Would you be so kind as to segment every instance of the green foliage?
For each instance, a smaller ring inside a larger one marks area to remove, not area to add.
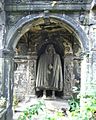
[[[69,100],[68,101],[70,108],[69,110],[70,112],[80,109],[80,97],[78,97],[80,92],[79,89],[79,87],[75,86],[73,88],[73,94],[71,99]]]
[[[72,113],[70,113],[73,118],[73,120],[78,120],[76,119],[81,120],[96,120],[96,96],[91,95],[87,95],[83,97],[84,100],[83,104],[85,105],[83,105],[81,109],[80,107],[80,105],[79,107],[77,101],[74,100],[70,102],[74,103],[73,106],[71,104],[72,109],[69,111]],[[81,110],[81,111],[80,113],[80,108]]]
[[[72,100],[68,100],[68,101],[70,108],[69,110],[70,112],[75,111],[75,110],[80,108],[80,99],[74,98],[70,99]]]
[[[19,118],[18,120],[32,120],[32,119],[34,115],[38,115],[40,110],[44,111],[43,110],[44,103],[40,101],[38,101],[38,103],[32,106],[31,106],[25,110]]]
[[[83,117],[84,115],[86,119],[84,120],[95,120],[96,118],[96,113],[95,115],[96,111],[96,96],[92,95],[88,95],[84,96],[85,100],[85,104],[83,109],[84,113]]]
[[[54,114],[53,114],[47,110],[45,105],[44,102],[45,101],[38,101],[38,103],[26,109],[22,114],[22,116],[21,114],[18,120],[33,120],[34,118],[37,119],[39,115],[41,118],[43,119],[41,120],[62,120],[60,118],[64,117],[63,113],[61,112],[63,111],[59,111],[59,110],[54,112]],[[41,117],[40,114],[41,116],[40,112],[42,112],[42,116]]]
[[[44,119],[42,120],[61,120],[62,117],[64,117],[63,113],[60,111],[56,111],[58,112],[54,113],[54,115],[50,114],[47,113]]]

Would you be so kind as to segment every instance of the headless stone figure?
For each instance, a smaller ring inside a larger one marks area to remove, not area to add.
[[[40,89],[38,90],[43,90],[43,98],[46,98],[46,90],[52,90],[52,98],[55,98],[55,91],[62,91],[63,85],[63,80],[62,71],[62,67],[60,58],[59,54],[56,53],[53,45],[51,44],[52,45],[48,45],[46,48],[45,53],[41,55],[38,63],[37,75],[36,80],[36,88]]]

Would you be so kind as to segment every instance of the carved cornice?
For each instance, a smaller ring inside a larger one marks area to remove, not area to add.
[[[12,4],[17,3],[19,4],[22,3],[24,4],[25,3],[29,4],[27,3],[39,2],[39,4],[42,0],[37,0],[38,1],[34,0],[9,0],[9,2],[7,0],[7,3],[12,3]],[[81,3],[91,3],[93,1],[91,0],[62,0],[63,3],[67,3],[71,4],[78,3],[76,4]],[[53,0],[47,0],[48,3],[49,2],[53,2]],[[54,0],[57,1],[58,3],[58,0]],[[45,0],[43,0],[43,1],[47,1]],[[59,2],[60,2],[60,1],[59,0]]]
[[[15,2],[18,0],[14,0],[14,2],[6,2],[5,9],[7,11],[21,11],[25,10],[26,11],[44,10],[48,9],[46,10],[73,10],[75,11],[84,9],[82,10],[90,10],[91,6],[91,4],[92,0],[69,0],[55,1],[55,3],[53,6],[53,1],[44,1],[46,2],[42,1],[32,1],[30,0],[30,2],[28,2],[29,0],[28,1],[26,0],[24,3],[24,0],[23,1]]]

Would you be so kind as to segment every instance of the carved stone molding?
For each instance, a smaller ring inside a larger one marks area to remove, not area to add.
[[[14,55],[14,51],[12,50],[7,49],[3,48],[5,49],[0,49],[0,56],[1,58],[6,57],[13,57]]]
[[[71,3],[69,4],[76,3],[91,3],[93,1],[91,0],[62,0],[63,3]],[[16,4],[23,3],[31,3],[35,1],[33,0],[34,1],[30,0],[12,0],[14,1],[9,0],[9,4],[10,2],[13,3],[18,3]],[[52,0],[51,0],[48,2],[52,2]],[[57,1],[58,0],[56,0],[56,1]],[[59,2],[60,2],[60,1],[59,0]]]

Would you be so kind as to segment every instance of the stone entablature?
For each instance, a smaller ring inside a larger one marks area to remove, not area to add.
[[[91,4],[92,0],[69,0],[55,1],[56,2],[52,1],[36,1],[22,0],[24,1],[19,0],[16,0],[12,1],[6,2],[6,5],[5,10],[8,11],[23,11],[21,10],[25,11],[24,10],[26,11],[31,10],[29,11],[38,10],[47,10],[45,9],[50,10],[66,10],[64,11],[69,10],[73,10],[75,11],[80,10],[84,10],[89,11],[91,7]]]
[[[91,0],[62,0],[63,3],[67,3],[71,4],[78,3],[91,3],[93,1]],[[9,0],[9,3],[31,3],[35,1],[37,0],[34,0]],[[46,1],[53,2],[53,0],[52,0],[48,0]],[[38,1],[42,1],[40,0],[38,0]],[[47,0],[43,0],[45,1]],[[55,0],[57,1],[59,0]]]

